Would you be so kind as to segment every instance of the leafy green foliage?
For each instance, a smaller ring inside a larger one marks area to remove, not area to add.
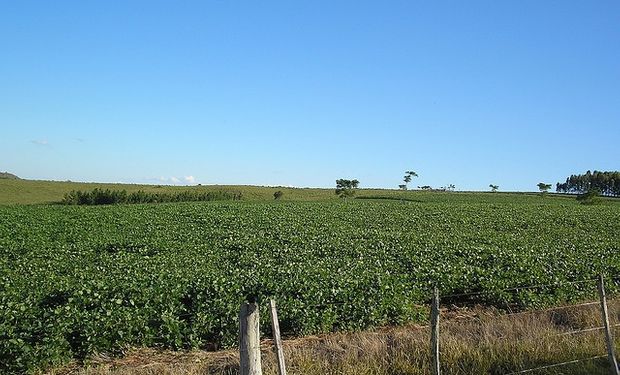
[[[556,190],[559,192],[583,194],[593,190],[597,190],[601,194],[608,196],[620,196],[620,171],[594,171],[592,172],[588,170],[584,175],[572,175],[566,179],[565,183],[556,183]]]
[[[134,192],[128,194],[126,190],[115,190],[94,188],[91,192],[71,191],[65,195],[61,203],[67,205],[96,205],[119,204],[158,203],[223,200],[240,200],[242,196],[240,192],[216,191],[205,192],[189,191],[190,190],[174,193],[148,193],[141,190]]]
[[[140,191],[148,193],[165,193],[174,194],[187,191],[200,193],[218,191],[225,191],[233,193],[241,193],[243,200],[255,201],[259,200],[266,201],[273,201],[273,193],[278,190],[282,191],[288,200],[320,200],[335,199],[332,189],[304,188],[254,186],[240,185],[212,185],[190,186],[174,186],[98,183],[84,183],[64,181],[43,181],[8,179],[0,179],[0,205],[13,204],[29,204],[52,203],[60,202],[66,194],[74,190],[83,191],[90,191],[94,188],[116,190],[125,190],[129,193]]]
[[[345,179],[337,179],[336,182],[336,188],[335,193],[342,198],[347,198],[353,196],[360,182],[356,179],[351,180]]]
[[[600,190],[596,189],[592,189],[587,192],[582,194],[579,194],[576,199],[579,203],[586,205],[591,205],[596,204],[600,202]]]
[[[299,335],[336,330],[349,330],[425,319],[430,286],[438,284],[442,293],[484,292],[475,302],[504,306],[531,306],[581,298],[596,291],[593,285],[572,284],[531,291],[501,292],[505,288],[589,279],[601,272],[614,276],[620,273],[620,205],[604,204],[594,208],[577,204],[573,199],[538,199],[500,193],[481,198],[475,195],[424,192],[420,201],[410,205],[388,200],[353,200],[349,202],[283,202],[273,203],[223,202],[101,206],[0,206],[0,373],[19,373],[39,369],[97,353],[116,353],[128,346],[180,348],[235,346],[239,304],[246,295],[255,295],[264,310],[268,296],[277,299],[283,334]]]
[[[418,174],[414,171],[406,171],[404,176],[403,179],[404,184],[403,185],[399,185],[399,188],[403,190],[407,190],[407,184],[412,181],[412,177],[418,177]]]
[[[551,184],[543,183],[545,182],[541,182],[537,184],[537,186],[542,195],[544,196],[552,186]]]

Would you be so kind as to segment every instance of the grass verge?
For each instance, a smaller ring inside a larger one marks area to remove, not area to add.
[[[452,308],[442,310],[440,335],[442,374],[454,375],[487,374],[505,374],[531,368],[605,355],[604,336],[602,329],[575,333],[581,330],[602,326],[598,304],[560,309],[502,315],[495,309],[478,307],[468,308]],[[426,326],[412,325],[401,327],[390,327],[367,332],[341,333],[285,340],[284,344],[285,356],[289,374],[317,375],[321,374],[418,375],[430,373],[429,330]],[[147,349],[135,349],[127,352],[123,358],[110,358],[103,355],[92,358],[84,365],[75,364],[48,372],[48,375],[80,374],[85,375],[155,375],[206,374],[219,375],[238,374],[238,353],[234,351],[207,352],[203,351],[176,352]],[[607,358],[603,357],[536,371],[531,374],[609,374]],[[263,374],[268,375],[277,374],[276,360],[270,339],[261,343],[263,358]],[[619,321],[620,299],[609,302],[612,325]]]

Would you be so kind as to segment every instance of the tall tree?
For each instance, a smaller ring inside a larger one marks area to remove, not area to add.
[[[592,190],[596,190],[600,192],[600,194],[610,196],[620,196],[620,171],[589,171],[581,175],[572,175],[566,179],[565,183],[556,183],[556,191],[560,192],[569,193],[583,194]]]
[[[350,180],[346,179],[337,179],[336,182],[336,188],[335,193],[340,197],[345,199],[354,195],[359,183],[357,179]]]
[[[412,177],[418,177],[418,175],[416,172],[412,171],[406,171],[405,174],[404,178],[403,176],[404,185],[399,185],[399,187],[403,190],[407,190],[407,184],[412,181]]]

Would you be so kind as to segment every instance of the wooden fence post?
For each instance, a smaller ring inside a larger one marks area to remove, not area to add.
[[[240,375],[262,375],[261,362],[260,340],[259,319],[259,311],[257,303],[248,303],[244,302],[241,304],[239,317],[240,325],[239,337],[240,353]]]
[[[432,304],[431,309],[431,349],[432,369],[431,373],[434,375],[440,375],[440,369],[439,346],[439,292],[437,287],[434,287],[433,292]]]
[[[279,324],[275,300],[271,299],[270,302],[270,306],[273,336],[277,358],[279,375],[286,375],[286,369],[285,365],[283,348],[280,333]]]
[[[613,336],[610,327],[608,312],[605,293],[603,275],[600,275],[598,282],[598,290],[600,299],[602,318],[604,325],[606,342],[608,357],[611,369],[611,374],[614,375],[620,375],[620,374],[615,353],[615,348]]]

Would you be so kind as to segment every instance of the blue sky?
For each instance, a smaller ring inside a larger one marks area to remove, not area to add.
[[[357,178],[363,187],[397,188],[406,169],[419,172],[411,185],[456,185],[457,190],[487,190],[490,182],[505,190],[536,190],[537,182],[562,182],[567,175],[593,170],[620,170],[620,1],[374,1],[66,1],[17,1],[0,4],[0,169],[31,179],[145,183],[252,184],[333,187],[337,178]]]

